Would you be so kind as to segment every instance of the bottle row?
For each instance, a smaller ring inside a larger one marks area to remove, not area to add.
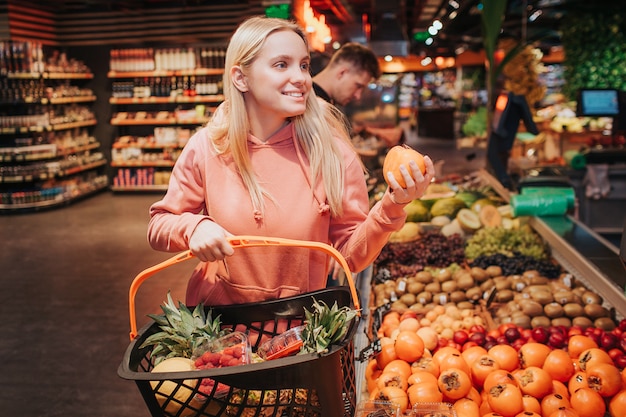
[[[110,51],[110,70],[120,72],[147,71],[161,71],[192,70],[198,68],[219,69],[224,67],[226,50],[224,48],[192,47],[184,48],[179,47],[175,48],[160,49],[146,48],[116,49]]]
[[[17,41],[0,41],[0,74],[23,73],[42,73],[46,72],[61,73],[87,73],[89,70],[85,63],[77,59],[69,58],[66,53],[55,49],[45,53],[42,43],[27,41],[23,42]]]
[[[121,189],[125,188],[136,187],[148,188],[153,186],[160,187],[167,187],[171,175],[171,171],[163,171],[151,167],[147,168],[128,168],[118,169],[117,174],[113,179],[113,187]]]
[[[65,159],[56,161],[41,162],[24,165],[4,165],[0,166],[0,183],[23,182],[30,177],[42,180],[52,179],[58,176],[65,176],[70,174],[73,169],[80,169],[90,165],[97,165],[106,161],[103,153],[99,152],[91,153],[87,152],[81,155],[77,154],[69,156]]]
[[[0,208],[5,209],[26,208],[30,208],[47,205],[60,204],[107,187],[108,183],[108,179],[106,175],[98,174],[94,172],[89,172],[83,176],[79,176],[55,183],[55,185],[38,189],[28,189],[5,192],[0,192]]]
[[[41,78],[35,79],[16,79],[2,78],[0,81],[0,103],[27,103],[40,102],[43,100],[51,100],[63,98],[91,97],[94,95],[93,90],[75,85],[72,85],[69,80],[59,80],[53,85]]]
[[[217,95],[222,93],[222,88],[223,82],[221,76],[175,76],[173,77],[154,77],[136,78],[131,81],[115,81],[112,85],[112,97],[117,98],[136,98],[159,97],[192,97],[198,95]]]
[[[56,106],[54,108],[38,105],[29,109],[27,114],[4,115],[0,116],[0,128],[5,129],[18,128],[47,127],[60,124],[87,121],[95,119],[95,114],[89,107],[73,104],[68,105]]]
[[[77,128],[63,131],[45,131],[26,136],[19,136],[12,139],[8,138],[4,138],[2,147],[0,147],[0,162],[8,162],[16,160],[33,160],[69,154],[79,148],[89,148],[98,147],[99,145],[94,136],[90,135],[86,128]]]

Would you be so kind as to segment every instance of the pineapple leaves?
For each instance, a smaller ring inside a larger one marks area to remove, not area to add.
[[[161,331],[153,334],[145,339],[140,348],[152,346],[151,356],[157,363],[166,358],[177,356],[191,358],[193,351],[203,343],[225,335],[226,331],[221,329],[220,316],[213,318],[211,309],[207,314],[202,303],[198,304],[192,311],[180,301],[176,307],[169,291],[166,299],[161,308],[164,314],[159,315],[153,314],[148,315],[159,327]]]
[[[332,344],[340,343],[344,338],[348,331],[350,323],[357,315],[357,311],[344,306],[339,308],[336,301],[331,308],[322,301],[314,300],[313,306],[313,311],[308,311],[305,307],[305,321],[302,336],[304,344],[301,349],[300,353],[326,353]]]

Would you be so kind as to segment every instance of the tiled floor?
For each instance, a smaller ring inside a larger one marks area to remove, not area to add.
[[[128,345],[128,289],[132,278],[144,269],[166,259],[169,255],[151,250],[146,240],[149,205],[159,197],[155,194],[116,194],[104,192],[62,208],[27,214],[0,215],[0,321],[0,356],[3,362],[0,368],[0,417],[148,417],[149,413],[134,382],[118,378],[117,368]],[[148,322],[146,313],[160,313],[159,306],[170,289],[175,300],[183,300],[186,281],[194,261],[171,268],[147,281],[137,294],[137,315],[141,325]],[[409,142],[423,153],[431,155],[435,161],[445,160],[444,172],[462,172],[484,167],[484,152],[467,149],[457,150],[454,141],[421,139]]]

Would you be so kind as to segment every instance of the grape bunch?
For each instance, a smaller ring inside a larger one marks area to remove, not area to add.
[[[411,275],[422,270],[427,266],[446,267],[454,263],[462,263],[465,257],[464,248],[464,239],[457,234],[447,237],[436,231],[428,231],[421,234],[419,239],[409,242],[391,242],[384,246],[378,257],[374,262],[374,266],[379,270],[384,269],[388,270],[391,279]]]
[[[537,270],[543,276],[547,278],[558,278],[563,271],[561,267],[550,260],[542,259],[538,259],[531,256],[523,255],[518,252],[514,252],[511,257],[501,253],[490,255],[483,255],[479,256],[472,261],[471,266],[486,268],[493,265],[500,266],[504,275],[506,276],[523,274],[526,270]]]

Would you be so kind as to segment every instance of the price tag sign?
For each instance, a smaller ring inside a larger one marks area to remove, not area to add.
[[[379,353],[380,353],[382,349],[380,339],[376,339],[371,343],[367,346],[362,349],[359,354],[357,359],[361,362],[369,361],[371,359]]]

